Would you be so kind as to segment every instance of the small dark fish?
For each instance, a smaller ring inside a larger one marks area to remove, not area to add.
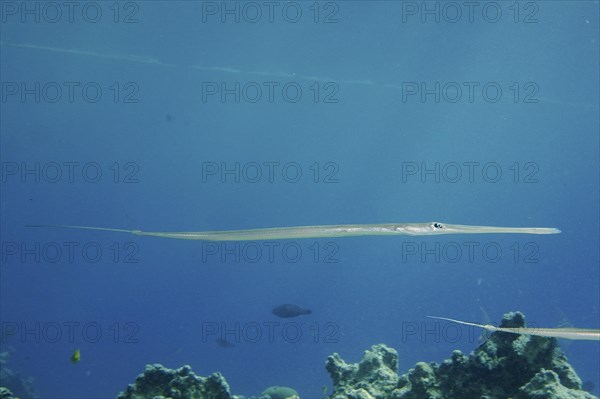
[[[166,121],[169,122],[173,121],[175,118],[174,116],[169,113],[168,112],[165,116]]]
[[[216,344],[223,348],[228,348],[235,347],[235,345],[227,340],[226,338],[221,337],[215,340]]]
[[[281,318],[291,318],[312,313],[311,309],[304,309],[296,305],[290,304],[283,304],[273,309],[272,312],[275,315]]]

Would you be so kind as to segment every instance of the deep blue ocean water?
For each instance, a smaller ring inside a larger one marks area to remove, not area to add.
[[[304,398],[320,398],[331,384],[323,363],[333,351],[355,363],[372,344],[384,343],[399,351],[399,370],[404,373],[418,361],[442,361],[456,348],[468,353],[479,344],[480,331],[426,319],[427,314],[497,325],[505,312],[522,310],[531,326],[600,328],[599,221],[599,2],[476,2],[471,16],[462,3],[412,2],[273,2],[272,14],[263,2],[83,2],[71,11],[62,3],[2,1],[1,54],[2,260],[0,271],[2,340],[0,351],[14,351],[6,367],[32,377],[41,398],[113,398],[152,362],[175,368],[189,364],[199,376],[221,371],[235,394],[256,395],[270,385],[291,386]],[[431,222],[462,224],[560,228],[560,235],[485,235],[423,237],[369,237],[219,244],[136,236],[115,232],[25,227],[34,224],[63,224],[157,231],[196,231],[327,224]],[[562,341],[561,345],[581,378],[600,387],[600,347],[597,342]],[[287,302],[311,309],[311,315],[279,320],[270,310]],[[76,348],[82,350],[79,364],[68,361]],[[222,332],[232,348],[215,343]]]

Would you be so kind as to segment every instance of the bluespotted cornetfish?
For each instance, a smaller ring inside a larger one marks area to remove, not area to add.
[[[251,241],[316,238],[333,238],[355,236],[396,235],[419,236],[453,234],[557,234],[561,231],[555,228],[525,227],[502,227],[447,224],[436,222],[429,223],[375,224],[301,226],[236,230],[189,232],[157,232],[97,227],[66,225],[31,225],[27,227],[47,227],[106,231],[129,233],[135,235],[179,239],[214,241]]]
[[[464,325],[472,326],[481,328],[491,332],[503,332],[515,334],[530,335],[537,336],[558,338],[574,340],[587,340],[600,341],[600,329],[561,328],[534,328],[518,327],[514,328],[504,327],[498,327],[488,324],[485,325],[467,322],[443,317],[431,316],[427,316],[427,317],[456,323]]]

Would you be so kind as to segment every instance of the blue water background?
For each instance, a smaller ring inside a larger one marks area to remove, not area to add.
[[[79,172],[71,183],[64,175],[57,183],[10,175],[2,183],[2,217],[1,318],[3,330],[17,326],[19,333],[3,338],[2,351],[13,348],[10,367],[32,377],[42,398],[113,398],[152,362],[175,368],[188,364],[200,375],[221,371],[236,394],[255,395],[270,385],[292,386],[305,398],[319,398],[330,381],[323,362],[334,351],[353,363],[372,345],[383,342],[399,351],[399,371],[404,372],[418,361],[442,361],[456,348],[468,353],[477,347],[480,332],[433,322],[424,316],[437,315],[477,322],[498,323],[505,312],[521,310],[532,325],[600,328],[599,238],[598,2],[538,2],[537,23],[524,24],[505,17],[498,23],[402,21],[401,2],[338,2],[337,23],[313,23],[309,17],[294,25],[277,18],[275,23],[202,23],[200,2],[140,2],[136,24],[113,23],[108,17],[97,23],[21,23],[10,20],[2,25],[2,82],[98,82],[104,89],[101,102],[60,100],[55,104],[10,98],[1,103],[1,152],[4,172],[9,164],[97,162],[104,173],[98,182],[86,182]],[[527,236],[367,237],[297,241],[303,252],[297,263],[283,257],[279,241],[272,263],[265,254],[256,262],[206,255],[211,247],[196,241],[166,240],[108,232],[25,228],[29,224],[67,224],[161,231],[190,231],[349,223],[425,222],[435,220],[459,224],[558,227],[561,235]],[[471,101],[402,100],[401,82],[497,82],[505,89],[501,101],[491,104],[478,95]],[[295,103],[283,100],[279,89],[274,101],[201,100],[205,82],[300,84],[304,97]],[[279,167],[272,184],[264,174],[257,183],[202,175],[203,166],[213,162],[226,165],[272,162],[299,164],[304,175],[298,183],[285,182]],[[502,166],[503,176],[496,184],[484,180],[479,167],[472,183],[464,176],[457,182],[402,175],[407,163],[437,164],[473,162]],[[73,263],[64,252],[56,263],[8,254],[8,245],[60,244],[97,245],[104,251],[96,264],[77,251]],[[580,376],[600,387],[600,347],[596,342],[560,342]],[[406,255],[407,245],[439,245],[450,250],[467,242],[477,245],[473,262],[464,253],[457,262]],[[285,302],[313,309],[311,315],[289,320],[276,319],[270,309]],[[209,325],[235,329],[237,322],[247,333],[227,337],[236,347],[222,348],[206,330]],[[537,84],[536,103],[515,102],[507,87],[516,82]],[[109,87],[117,81],[120,95],[130,93],[122,85],[135,83],[137,103],[114,102]],[[312,100],[314,82],[324,92],[328,81],[337,86],[336,103]],[[504,252],[497,263],[483,257],[481,247],[497,244]],[[82,360],[74,365],[68,360],[75,348],[81,348]],[[299,343],[282,330],[300,328]],[[250,329],[258,325],[263,335],[254,341]],[[265,323],[272,323],[276,335],[269,340]],[[137,264],[124,262],[132,247]],[[332,247],[338,263],[325,262]],[[52,329],[59,325],[61,335],[53,342]],[[72,340],[65,323],[75,326]],[[131,171],[136,182],[123,182]]]

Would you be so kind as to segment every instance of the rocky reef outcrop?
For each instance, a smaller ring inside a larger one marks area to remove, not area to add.
[[[15,399],[15,397],[13,393],[7,388],[3,387],[0,387],[0,399]]]
[[[451,358],[440,363],[418,363],[405,374],[398,376],[397,371],[398,356],[396,351],[384,345],[376,345],[366,352],[359,364],[346,364],[337,353],[329,356],[325,366],[333,381],[334,389],[330,399],[595,399],[599,399],[581,388],[581,381],[558,346],[556,339],[499,332],[494,332],[491,337],[468,356],[459,351],[454,351]],[[506,313],[500,327],[524,327],[525,321],[522,313]]]
[[[9,360],[14,350],[10,349],[0,354],[0,399],[16,397],[23,399],[37,398],[37,394],[33,386],[33,378],[23,376],[17,371],[11,369]]]
[[[556,339],[499,332],[494,332],[488,340],[468,355],[455,350],[450,359],[437,363],[419,362],[405,374],[398,375],[398,356],[395,350],[384,345],[376,345],[366,352],[358,364],[347,364],[336,352],[327,358],[326,367],[333,381],[334,390],[328,399],[599,399],[590,393],[583,390],[581,381],[558,346]],[[244,397],[231,394],[228,384],[219,372],[206,377],[201,377],[194,374],[188,365],[174,370],[156,364],[146,366],[145,371],[116,399],[243,399]],[[269,388],[259,395],[258,399],[299,399],[298,393],[291,388],[274,386]],[[500,327],[524,327],[525,321],[523,314],[517,312],[505,314]]]
[[[172,399],[235,399],[230,393],[229,387],[223,376],[219,373],[214,373],[207,377],[201,377],[194,374],[189,366],[184,366],[175,370],[169,369],[158,364],[147,365],[144,372],[137,377],[134,384],[130,384],[125,391],[120,394],[116,399]]]
[[[202,377],[195,374],[188,365],[175,370],[167,368],[159,364],[147,365],[142,374],[138,375],[134,383],[129,385],[126,389],[118,395],[117,399],[245,399],[245,396],[232,395],[225,379],[220,373],[214,373],[207,377]],[[251,399],[301,399],[295,389],[279,386],[271,386],[263,391],[258,397],[251,397]]]

